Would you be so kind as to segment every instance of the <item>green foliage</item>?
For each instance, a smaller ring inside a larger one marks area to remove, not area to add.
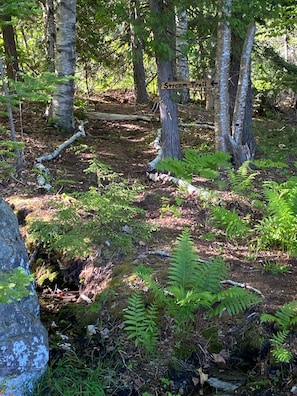
[[[295,328],[297,324],[297,301],[295,300],[285,304],[283,307],[282,307],[277,310],[274,315],[265,313],[261,315],[261,322],[264,323],[268,322],[272,322],[276,323],[279,328],[278,332],[272,336],[271,341],[272,348],[272,353],[275,358],[277,362],[290,362],[293,356],[292,352],[289,350],[289,346],[285,345],[291,330]]]
[[[140,187],[135,185],[129,186],[128,181],[120,179],[120,175],[111,172],[102,164],[97,166],[92,163],[89,171],[97,173],[98,179],[98,188],[92,187],[86,192],[75,193],[70,195],[63,194],[56,201],[57,210],[50,221],[36,221],[31,224],[30,231],[34,238],[39,238],[50,248],[66,254],[70,257],[80,256],[85,257],[100,245],[109,244],[111,250],[120,247],[124,252],[128,252],[136,240],[149,238],[151,228],[141,221],[142,211],[133,204]]]
[[[114,373],[112,367],[104,367],[101,360],[92,363],[90,367],[82,360],[77,357],[74,353],[67,353],[57,361],[52,361],[43,377],[38,382],[35,387],[34,392],[35,396],[51,395],[60,396],[93,396],[95,395],[102,396],[106,395],[106,390],[108,387],[108,382]]]
[[[192,238],[188,230],[184,230],[177,240],[177,245],[173,251],[168,274],[167,284],[164,288],[160,287],[152,277],[152,271],[142,265],[135,271],[148,287],[154,298],[152,305],[153,308],[146,308],[140,293],[132,294],[127,311],[131,314],[132,322],[125,323],[134,327],[127,328],[131,337],[136,337],[138,344],[143,339],[147,339],[143,333],[149,328],[148,318],[154,321],[158,319],[156,315],[147,316],[151,309],[156,313],[157,309],[162,310],[174,320],[174,328],[179,336],[185,339],[194,322],[198,309],[207,309],[207,316],[222,315],[224,311],[231,315],[237,314],[251,305],[260,302],[259,298],[238,287],[222,290],[221,281],[226,277],[228,270],[227,266],[220,257],[206,261],[200,260],[195,251]],[[150,322],[150,328],[155,329]],[[150,350],[154,349],[149,344]]]
[[[211,212],[211,219],[226,231],[226,238],[230,240],[237,238],[247,237],[250,231],[247,221],[242,220],[240,216],[237,213],[235,209],[229,210],[221,206],[214,206],[210,208]]]
[[[16,267],[13,271],[9,273],[5,273],[1,272],[0,293],[0,304],[6,303],[10,303],[14,301],[20,301],[27,296],[32,295],[32,293],[29,288],[28,288],[33,281],[34,280],[34,276],[27,273],[23,267]]]
[[[22,150],[24,147],[24,143],[20,142],[16,142],[8,140],[2,140],[0,143],[0,170],[2,178],[7,176],[15,171],[15,160],[14,159],[17,157],[16,150]],[[14,160],[13,164],[12,160]],[[1,129],[0,132],[1,134]]]
[[[155,167],[160,170],[165,170],[176,175],[178,177],[191,182],[193,175],[199,175],[206,178],[212,179],[216,179],[219,174],[217,170],[222,167],[230,167],[230,154],[224,152],[206,153],[199,153],[193,149],[186,149],[184,157],[182,160],[175,159],[168,157],[161,161]]]
[[[157,340],[157,326],[156,321],[158,313],[156,303],[150,304],[147,308],[144,303],[141,295],[139,291],[135,291],[128,300],[128,306],[125,310],[124,316],[125,330],[129,332],[128,339],[135,338],[135,345],[143,344],[145,348],[148,352],[152,352],[156,346]]]
[[[230,169],[229,172],[229,177],[231,184],[231,188],[233,192],[237,193],[241,193],[253,190],[254,188],[253,182],[257,174],[257,173],[251,170],[250,165],[250,161],[245,161],[236,171]]]
[[[256,227],[256,229],[259,233],[259,242],[260,246],[267,247],[279,248],[285,251],[295,254],[297,253],[297,177],[292,177],[286,182],[279,184],[273,181],[268,181],[264,183],[264,193],[267,200],[266,212],[267,214]]]
[[[270,262],[268,261],[264,263],[262,272],[265,273],[278,274],[282,274],[288,272],[290,267],[286,265],[284,265],[278,262]]]

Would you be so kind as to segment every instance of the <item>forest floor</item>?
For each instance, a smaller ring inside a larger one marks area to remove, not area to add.
[[[158,112],[152,114],[150,106],[134,106],[130,92],[113,91],[96,96],[86,103],[88,113],[96,111],[112,114],[140,114],[152,117],[150,121],[136,120],[117,121],[89,120],[85,127],[86,135],[61,152],[54,160],[44,163],[50,170],[50,178],[57,192],[47,192],[37,189],[36,174],[33,170],[37,156],[51,153],[68,138],[47,125],[37,105],[26,105],[23,113],[24,167],[20,179],[0,178],[1,196],[13,205],[20,218],[21,229],[31,255],[36,247],[28,236],[27,224],[33,219],[50,219],[54,211],[51,201],[54,195],[87,190],[97,182],[94,176],[84,172],[92,155],[131,182],[143,185],[143,191],[138,195],[137,204],[145,212],[145,220],[156,228],[148,241],[139,241],[128,255],[116,257],[103,264],[95,281],[101,286],[96,303],[90,304],[79,297],[79,274],[86,268],[83,259],[72,260],[69,271],[58,284],[54,282],[39,290],[43,321],[50,335],[52,365],[67,355],[69,364],[90,360],[93,366],[111,361],[105,391],[92,394],[139,395],[190,395],[292,395],[297,383],[295,377],[297,365],[275,365],[265,344],[275,328],[259,324],[260,313],[273,312],[287,302],[297,299],[297,258],[279,250],[258,250],[245,239],[228,240],[223,232],[211,222],[208,207],[199,195],[182,192],[171,182],[151,181],[147,176],[147,165],[157,154],[152,144],[160,127]],[[229,279],[257,289],[264,297],[261,303],[235,318],[224,315],[218,319],[205,319],[202,314],[195,319],[195,327],[184,341],[183,350],[174,356],[172,351],[177,342],[169,325],[164,329],[156,355],[149,357],[127,337],[123,329],[123,313],[129,294],[139,286],[132,271],[140,262],[152,268],[156,279],[164,279],[169,263],[169,257],[148,253],[153,252],[170,253],[177,238],[186,226],[190,230],[200,259],[206,260],[212,257],[222,257],[230,266]],[[295,127],[292,121],[278,116],[273,119],[259,118],[255,119],[255,135],[260,148],[256,155],[258,159],[267,157],[270,151],[263,140],[266,135],[274,136],[272,151],[284,154],[289,167],[285,169],[272,168],[257,171],[255,189],[265,180],[283,181],[296,173],[297,149],[284,144],[283,129]],[[182,123],[190,125],[181,127],[182,148],[195,148],[203,152],[212,151],[214,146],[214,130],[192,126],[189,123],[212,123],[214,117],[199,104],[179,105],[179,116]],[[242,217],[260,218],[261,214],[247,197],[240,196],[225,188],[220,189],[219,183],[196,177],[193,184],[216,192],[228,209],[234,209]],[[246,385],[219,391],[221,386],[201,381],[201,371],[224,382],[239,383],[244,376]],[[42,249],[37,254],[45,265],[52,260],[51,253]],[[207,330],[215,329],[215,340],[219,347],[211,349],[211,337],[207,337]],[[67,348],[57,341],[57,333],[67,336]],[[47,395],[60,395],[47,382]],[[94,335],[87,335],[87,325],[94,325]],[[293,353],[297,351],[295,343],[292,339],[290,346]],[[87,150],[75,150],[80,145],[87,145]],[[219,181],[225,186],[224,173]],[[74,392],[64,394],[90,394]],[[89,282],[95,282],[90,276]]]

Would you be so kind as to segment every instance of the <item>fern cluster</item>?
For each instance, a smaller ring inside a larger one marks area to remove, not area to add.
[[[251,191],[255,188],[254,187],[253,182],[257,174],[255,171],[251,171],[250,166],[250,161],[246,161],[236,170],[230,169],[228,173],[232,191],[236,193],[241,193]]]
[[[231,240],[238,237],[241,238],[246,236],[250,233],[250,229],[247,221],[242,220],[235,210],[229,210],[221,206],[214,206],[210,208],[211,212],[211,217],[213,221],[225,230],[227,239]]]
[[[96,166],[92,171],[99,173],[98,187],[92,187],[86,192],[81,192],[70,195],[63,195],[57,199],[56,204],[57,210],[50,221],[35,221],[30,226],[30,231],[34,238],[39,238],[50,248],[65,254],[69,257],[85,257],[91,253],[93,249],[109,241],[114,249],[121,247],[126,253],[132,246],[134,241],[140,238],[148,239],[150,233],[150,229],[141,218],[143,212],[133,203],[140,187],[136,186],[129,186],[127,181],[116,179],[113,172],[110,178],[108,171],[102,166],[99,171]],[[103,180],[107,185],[102,186]]]
[[[230,167],[230,154],[224,152],[206,153],[200,153],[193,149],[186,149],[184,157],[182,160],[175,159],[168,157],[161,161],[155,167],[160,170],[165,170],[175,175],[176,177],[184,179],[188,181],[192,180],[193,175],[199,175],[206,178],[212,179],[216,179],[219,174],[217,169],[223,167]]]
[[[192,327],[197,313],[201,308],[205,316],[210,317],[220,315],[226,312],[232,315],[239,313],[252,304],[258,303],[260,299],[247,291],[236,287],[223,290],[221,282],[227,275],[229,266],[220,258],[214,258],[207,261],[200,260],[195,250],[192,238],[188,230],[184,230],[177,240],[177,245],[173,251],[168,274],[167,283],[164,288],[160,287],[152,277],[152,271],[142,265],[135,271],[148,287],[154,299],[153,305],[146,309],[144,303],[139,300],[143,297],[138,292],[134,293],[129,301],[129,305],[126,311],[125,318],[126,329],[130,334],[130,338],[135,338],[135,342],[144,344],[143,340],[147,340],[149,328],[154,332],[157,328],[157,322],[155,327],[150,323],[154,316],[149,313],[151,309],[154,313],[157,308],[173,319],[175,329],[179,335],[186,338],[188,332]]]
[[[261,246],[266,247],[280,248],[293,254],[297,254],[297,177],[292,177],[286,182],[279,184],[273,181],[268,181],[264,183],[264,193],[267,200],[267,206],[266,208],[267,214],[256,227],[259,234],[259,242]]]
[[[265,313],[261,315],[261,322],[272,322],[276,323],[279,329],[276,334],[273,335],[270,341],[272,346],[272,353],[275,358],[277,362],[282,362],[289,363],[293,357],[293,355],[286,343],[291,330],[296,327],[297,323],[297,301],[295,300],[286,304],[275,312],[275,315]]]

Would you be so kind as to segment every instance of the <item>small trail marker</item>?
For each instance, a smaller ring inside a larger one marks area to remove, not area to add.
[[[196,81],[176,81],[162,82],[161,85],[161,89],[168,90],[176,90],[185,88],[192,89],[200,90],[209,89],[213,89],[219,83],[212,80],[200,80]]]

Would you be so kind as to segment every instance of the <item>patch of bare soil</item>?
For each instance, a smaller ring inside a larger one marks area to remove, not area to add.
[[[84,191],[96,183],[95,176],[84,173],[93,155],[132,182],[138,182],[145,186],[145,191],[140,195],[138,204],[145,212],[146,221],[158,227],[149,243],[139,243],[129,256],[119,257],[96,268],[93,264],[79,260],[68,262],[63,266],[58,284],[39,290],[42,307],[42,316],[53,342],[56,332],[52,323],[62,332],[71,334],[74,351],[84,359],[92,359],[93,364],[104,359],[114,359],[116,378],[110,386],[110,394],[127,395],[141,395],[145,391],[155,395],[178,394],[206,395],[217,394],[216,386],[205,383],[202,387],[201,371],[226,382],[240,382],[239,377],[245,376],[244,384],[253,377],[262,381],[252,386],[227,390],[225,394],[250,395],[289,395],[294,384],[293,367],[271,365],[267,342],[253,344],[253,338],[268,340],[273,329],[259,326],[260,312],[271,312],[286,302],[297,299],[297,259],[279,251],[262,251],[255,254],[243,243],[232,243],[210,225],[207,204],[197,195],[183,194],[181,203],[177,205],[177,188],[171,183],[150,181],[146,176],[147,165],[156,155],[154,148],[150,146],[160,125],[156,114],[151,112],[151,106],[134,106],[130,91],[115,91],[98,96],[87,102],[87,110],[123,114],[139,114],[151,116],[150,122],[140,120],[120,121],[89,120],[85,127],[86,136],[60,153],[59,157],[45,164],[50,168],[50,177],[58,193]],[[230,318],[226,315],[213,322],[197,316],[196,326],[174,360],[172,351],[176,342],[171,326],[162,329],[162,341],[159,346],[158,357],[153,359],[146,356],[128,340],[123,330],[123,311],[131,288],[138,288],[130,270],[141,262],[155,270],[155,278],[163,280],[169,263],[168,258],[148,253],[157,251],[170,252],[174,242],[185,226],[190,229],[201,260],[220,255],[230,266],[230,279],[258,289],[264,296],[263,302],[239,318]],[[20,180],[1,179],[1,194],[9,202],[13,204],[22,224],[21,228],[26,238],[25,218],[51,218],[54,209],[51,204],[52,193],[47,193],[37,188],[36,175],[33,170],[36,158],[43,154],[50,153],[68,138],[46,124],[46,120],[41,117],[40,107],[26,105],[23,116],[23,137],[25,144],[25,167]],[[211,147],[213,140],[213,130],[183,127],[182,138],[183,147],[194,147],[200,149],[207,143]],[[193,103],[179,108],[181,122],[212,122],[212,116]],[[256,210],[246,202],[240,202],[236,196],[218,191],[220,197],[228,202],[229,207],[257,217]],[[263,270],[268,262],[288,266],[288,272],[274,274]],[[94,295],[108,290],[110,294],[103,294],[98,300],[98,311],[89,309],[89,301]],[[203,334],[203,330],[215,328],[218,348],[210,347],[212,340]],[[64,354],[64,348],[55,346],[52,350],[52,360]],[[50,252],[39,251],[39,256],[45,261],[56,261]],[[95,325],[96,329],[91,337],[86,336],[87,325]],[[215,240],[205,240],[205,234],[217,232]],[[206,180],[197,180],[196,185],[211,187]],[[87,145],[88,149],[84,151],[77,150],[79,144]],[[28,247],[33,254],[35,245]],[[169,208],[176,207],[176,212]]]

